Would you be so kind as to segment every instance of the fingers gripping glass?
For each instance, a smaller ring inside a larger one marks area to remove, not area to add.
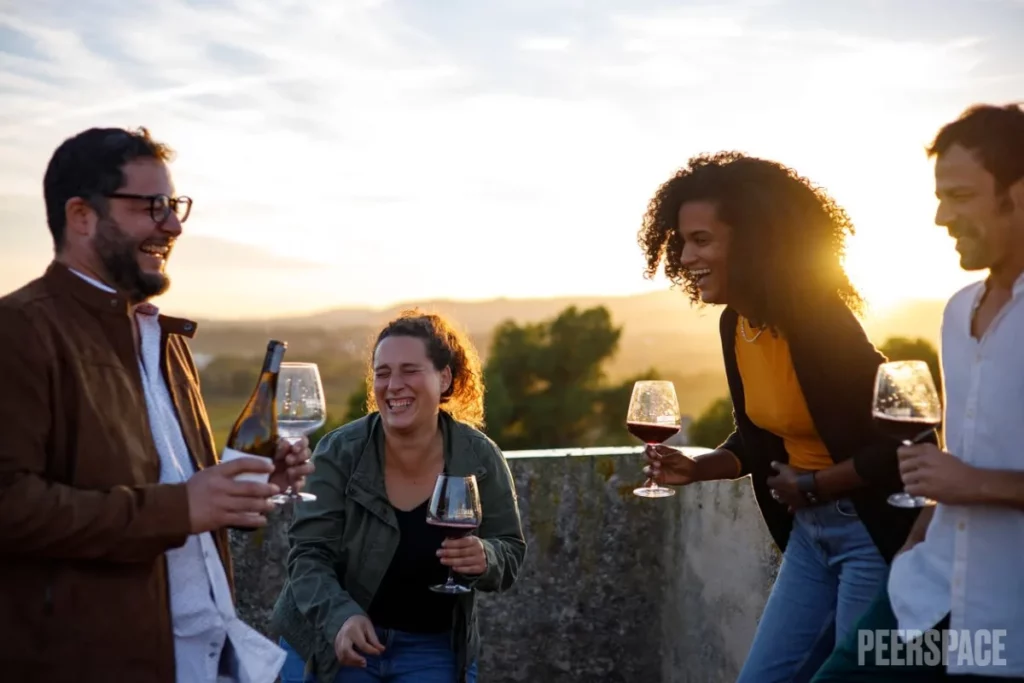
[[[175,213],[180,223],[185,223],[191,211],[193,200],[188,196],[170,197],[163,194],[147,195],[128,193],[106,193],[104,197],[113,198],[143,200],[149,200],[149,210],[152,220],[158,224],[164,223],[169,217],[171,212]]]
[[[318,366],[314,363],[292,362],[282,362],[279,370],[277,400],[277,412],[278,430],[280,437],[293,444],[318,429],[326,422],[326,405]],[[307,492],[295,492],[290,486],[286,491],[271,498],[272,502],[279,504],[295,501],[316,501],[316,496]]]
[[[899,361],[880,364],[876,376],[872,414],[876,428],[883,433],[908,445],[919,442],[928,436],[941,424],[942,410],[940,398],[928,365],[922,361]],[[911,495],[904,491],[890,496],[887,501],[896,507],[913,508],[935,505],[935,501],[925,497]]]
[[[660,444],[678,432],[680,427],[680,411],[676,392],[672,382],[664,381],[638,381],[634,385],[626,419],[628,432],[648,445]],[[637,496],[653,498],[667,497],[677,493],[674,489],[658,485],[653,478],[648,478],[644,485],[632,491]]]
[[[442,474],[438,476],[428,507],[427,523],[441,528],[448,538],[462,538],[478,528],[482,520],[482,509],[476,477],[472,475],[465,477],[450,476]],[[467,593],[473,590],[454,581],[454,571],[450,567],[446,584],[430,586],[431,591],[452,594]]]

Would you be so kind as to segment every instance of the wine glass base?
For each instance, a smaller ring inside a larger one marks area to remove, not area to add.
[[[896,507],[908,509],[928,507],[936,504],[935,501],[923,496],[915,496],[904,492],[900,492],[889,496],[887,500],[889,504]]]
[[[672,496],[677,494],[675,489],[659,486],[646,486],[646,485],[633,490],[634,495],[647,498],[663,498]]]
[[[278,494],[268,499],[275,505],[283,505],[292,502],[308,502],[317,500],[317,497],[313,494],[305,492],[298,493],[286,493]]]
[[[451,584],[445,584],[430,586],[429,589],[434,592],[448,594],[463,594],[471,592],[472,589],[462,585],[453,583]]]

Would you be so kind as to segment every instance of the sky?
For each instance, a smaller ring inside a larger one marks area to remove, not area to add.
[[[164,310],[201,317],[240,318],[297,314],[338,306],[381,306],[410,300],[626,294],[667,288],[665,280],[645,281],[636,232],[653,191],[694,154],[729,149],[777,159],[828,189],[852,216],[858,233],[849,246],[848,265],[855,282],[877,308],[911,298],[944,298],[979,275],[961,272],[946,230],[934,226],[933,166],[923,150],[940,126],[974,102],[1024,101],[1024,0],[720,0],[705,2],[639,0],[348,0],[337,2],[285,0],[168,0],[128,3],[118,0],[0,0],[0,293],[39,275],[53,255],[42,200],[42,177],[49,157],[62,140],[90,126],[145,126],[177,151],[172,170],[178,192],[194,198],[194,209],[168,266],[174,285],[157,302]]]

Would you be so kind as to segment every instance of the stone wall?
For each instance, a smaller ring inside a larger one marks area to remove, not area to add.
[[[631,492],[643,478],[637,449],[588,449],[575,456],[562,452],[507,454],[520,496],[521,513],[530,548],[517,586],[503,595],[481,595],[482,658],[480,664],[481,683],[545,682],[554,683],[640,681],[672,683],[733,681],[742,662],[779,562],[754,503],[748,480],[696,484],[667,499],[640,499]],[[282,509],[264,532],[232,536],[239,613],[262,630],[284,578],[285,531],[289,512]]]

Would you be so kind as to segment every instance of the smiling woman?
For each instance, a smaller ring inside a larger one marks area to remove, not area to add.
[[[307,666],[318,673],[320,682],[363,683],[381,680],[472,683],[476,678],[477,635],[476,592],[506,590],[514,584],[526,552],[513,479],[499,447],[477,429],[483,421],[483,385],[480,359],[470,342],[441,316],[410,310],[388,324],[378,335],[367,374],[368,415],[324,436],[315,451],[316,470],[306,488],[319,499],[299,507],[290,533],[289,578],[277,603],[272,625],[289,655],[281,676],[283,683],[306,681]],[[428,524],[428,508],[440,475],[475,478],[484,517],[477,534],[453,538],[439,526]],[[462,577],[463,589],[437,592],[450,570]]]
[[[889,562],[908,534],[917,512],[888,507],[886,495],[901,488],[896,455],[897,442],[874,432],[870,416],[875,374],[883,357],[870,343],[854,314],[863,304],[842,263],[847,239],[855,230],[845,211],[825,191],[780,163],[733,153],[698,156],[659,188],[650,202],[639,236],[651,277],[663,263],[665,274],[697,303],[723,305],[720,335],[736,429],[717,450],[693,459],[665,444],[647,448],[648,470],[657,483],[675,485],[750,475],[760,512],[784,558],[738,683],[807,683],[833,647],[868,606],[884,580]]]

